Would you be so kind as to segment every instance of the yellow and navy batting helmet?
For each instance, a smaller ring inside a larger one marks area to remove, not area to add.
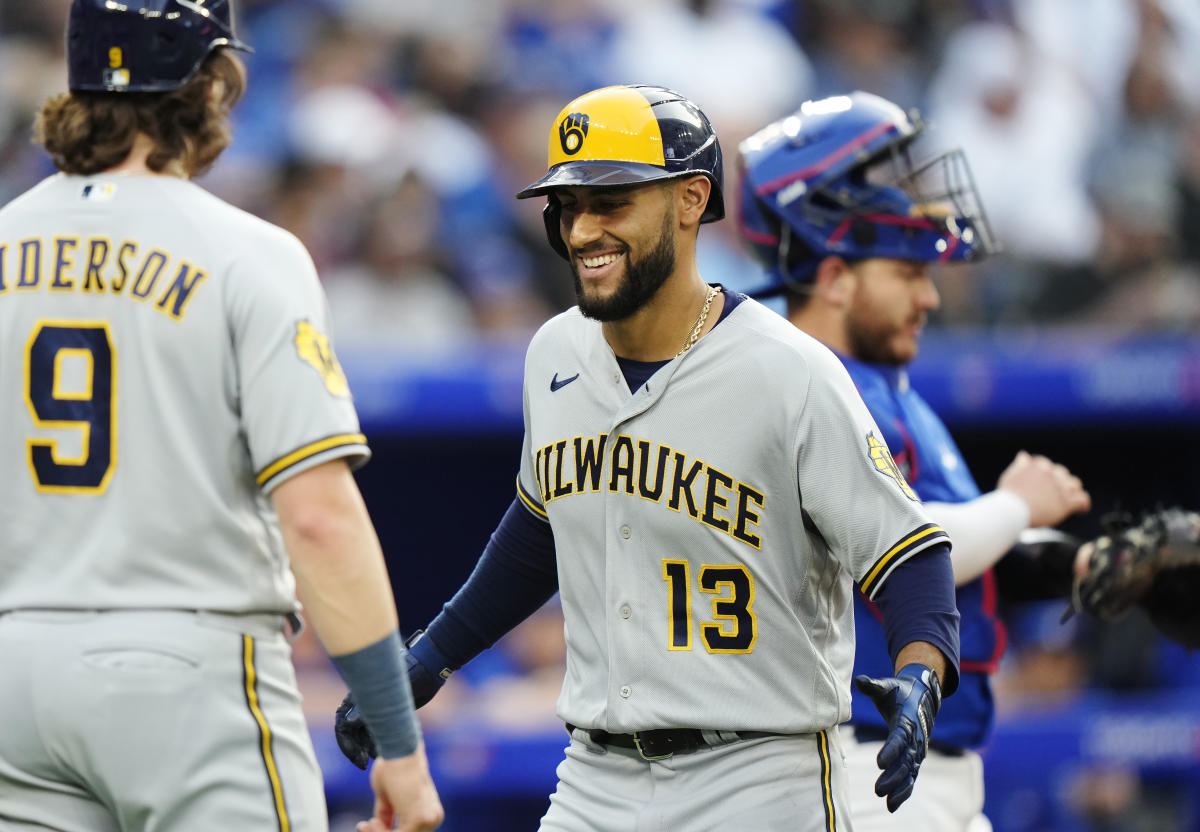
[[[562,257],[569,257],[559,231],[559,208],[553,189],[566,186],[613,187],[700,174],[708,176],[713,186],[701,223],[724,218],[722,190],[722,155],[719,142],[709,120],[695,104],[674,91],[655,85],[609,86],[578,97],[564,107],[551,127],[548,144],[548,173],[515,195],[520,199],[546,194],[550,198],[543,215],[551,245]]]

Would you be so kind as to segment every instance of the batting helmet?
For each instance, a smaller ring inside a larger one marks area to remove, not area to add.
[[[67,30],[68,84],[71,91],[161,92],[177,89],[193,77],[211,51],[219,46],[250,52],[254,51],[234,35],[230,0],[126,0],[120,3],[109,0],[72,0]]]
[[[917,112],[907,115],[896,105],[874,94],[856,92],[804,103],[797,112],[760,130],[739,145],[740,171],[739,228],[745,242],[767,270],[768,286],[754,293],[760,297],[778,294],[790,285],[804,285],[824,256],[838,256],[850,259],[884,257],[916,261],[945,262],[977,258],[997,250],[963,152],[954,149],[915,166],[910,157],[910,145],[926,129]]]
[[[722,191],[722,155],[718,139],[707,117],[693,102],[664,87],[641,85],[605,87],[576,98],[564,107],[551,127],[548,144],[548,173],[515,196],[520,199],[546,194],[549,198],[543,215],[550,244],[564,259],[569,257],[559,229],[560,208],[552,190],[565,186],[609,187],[643,183],[703,173],[713,184],[701,222],[711,222],[724,218]]]

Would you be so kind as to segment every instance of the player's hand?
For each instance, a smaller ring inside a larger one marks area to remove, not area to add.
[[[406,661],[407,673],[414,700],[414,707],[419,708],[427,704],[444,684],[449,672],[441,670],[448,664],[431,639],[424,637],[423,630],[418,630],[408,639]],[[335,735],[339,748],[346,757],[359,768],[365,770],[369,761],[378,755],[377,746],[364,719],[357,709],[352,691],[345,697],[335,713]]]
[[[403,832],[430,832],[438,827],[444,819],[444,811],[430,775],[423,743],[416,751],[405,757],[377,760],[371,771],[370,781],[376,797],[373,817],[356,825],[357,832],[387,832],[394,829]]]
[[[856,687],[872,700],[888,725],[888,736],[877,758],[877,764],[883,772],[875,783],[875,794],[885,796],[888,812],[894,812],[911,795],[919,769],[926,755],[933,724],[941,703],[941,688],[936,674],[923,664],[913,663],[901,668],[896,677],[874,678],[861,674],[854,679]]]
[[[366,770],[370,759],[377,757],[377,748],[366,722],[358,711],[352,692],[348,692],[335,713],[334,729],[338,747],[347,758],[360,769]]]
[[[1064,466],[1053,462],[1046,457],[1021,451],[999,477],[997,488],[1017,494],[1030,508],[1030,527],[1055,526],[1072,514],[1089,510],[1091,506],[1090,494],[1083,488],[1081,481]]]

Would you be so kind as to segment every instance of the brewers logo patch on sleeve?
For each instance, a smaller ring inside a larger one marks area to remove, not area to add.
[[[295,343],[299,357],[313,367],[320,375],[328,391],[335,396],[350,396],[350,391],[346,377],[334,353],[327,337],[306,320],[299,320],[297,324]]]
[[[866,436],[869,457],[878,472],[894,480],[904,495],[911,500],[920,502],[918,497],[908,483],[893,458],[887,446],[871,430]]]

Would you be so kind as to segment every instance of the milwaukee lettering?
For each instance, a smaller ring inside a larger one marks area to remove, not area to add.
[[[752,531],[760,522],[765,500],[763,492],[700,460],[664,445],[623,435],[611,436],[603,434],[597,437],[578,437],[556,441],[537,450],[534,464],[543,503],[582,493],[608,492],[635,495],[683,513],[756,549],[761,548],[761,538]]]

